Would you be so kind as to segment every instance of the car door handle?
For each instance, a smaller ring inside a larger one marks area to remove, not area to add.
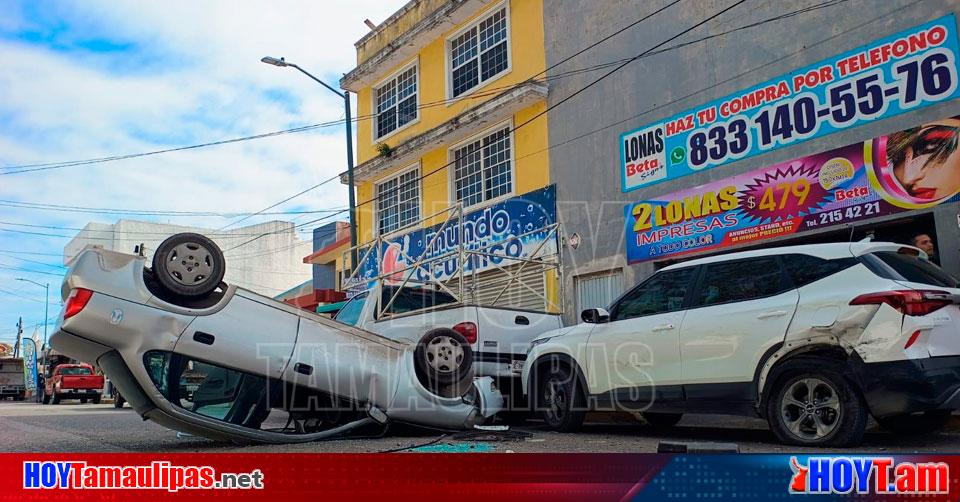
[[[203,344],[209,345],[213,344],[215,340],[215,336],[211,334],[199,331],[196,331],[193,336],[193,340]]]
[[[771,318],[780,317],[787,315],[787,311],[779,310],[775,311],[765,312],[757,315],[757,319],[767,319]]]
[[[674,324],[670,323],[669,323],[667,324],[666,324],[655,326],[651,328],[651,331],[656,332],[660,332],[673,330],[675,328]]]

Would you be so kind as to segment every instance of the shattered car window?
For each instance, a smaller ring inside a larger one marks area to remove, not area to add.
[[[271,411],[268,402],[268,384],[266,378],[192,359],[177,354],[155,351],[145,355],[145,361],[151,377],[165,398],[174,404],[194,413],[241,426],[258,428]]]

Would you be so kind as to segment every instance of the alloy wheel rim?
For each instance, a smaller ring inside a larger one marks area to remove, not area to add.
[[[831,434],[839,425],[842,414],[841,404],[836,389],[826,381],[816,378],[805,378],[792,383],[783,395],[780,404],[781,419],[788,432],[796,438],[807,441],[821,440]]]

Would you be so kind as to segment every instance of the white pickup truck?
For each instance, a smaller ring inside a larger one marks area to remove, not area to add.
[[[516,309],[465,304],[457,301],[453,296],[430,287],[402,287],[378,284],[374,287],[353,297],[336,315],[335,320],[396,340],[418,341],[427,332],[439,328],[450,329],[462,335],[473,349],[475,375],[499,378],[518,377],[532,340],[544,332],[562,327],[562,322],[559,314]]]

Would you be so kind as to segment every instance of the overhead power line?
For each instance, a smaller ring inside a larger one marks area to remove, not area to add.
[[[739,0],[729,6],[672,36],[649,49],[625,60],[611,70],[565,97],[554,103],[532,117],[513,127],[509,132],[513,133],[579,95],[627,66],[631,63],[646,56],[651,52],[703,25],[709,22],[745,2],[747,0]],[[419,181],[436,174],[455,164],[459,159],[455,159],[432,170],[418,177]],[[376,201],[385,196],[390,195],[389,193],[379,194],[355,205],[357,208]],[[666,8],[665,7],[650,14],[646,18],[652,17]],[[782,16],[778,16],[766,22],[784,18]]]
[[[16,267],[4,265],[0,265],[0,269],[7,270],[16,271],[25,273],[29,273],[47,275],[59,277],[63,277],[65,272],[59,273],[60,274],[54,273],[34,270],[20,267]]]
[[[159,216],[174,217],[183,216],[190,217],[203,216],[233,218],[249,215],[255,213],[247,212],[181,211],[124,209],[118,208],[105,208],[65,205],[48,204],[0,199],[0,206],[8,207],[66,212],[73,212],[116,215],[121,214],[149,216]],[[279,211],[273,212],[256,212],[260,215],[297,215],[336,212],[346,208],[332,208],[328,209]]]
[[[667,48],[661,49],[666,44],[709,22],[746,1],[741,0],[645,51],[632,57],[612,62],[604,63],[605,67],[616,65],[616,67],[575,92],[550,106],[538,114],[513,128],[511,133],[528,124],[571,99],[635,61],[656,54],[682,47],[746,29],[796,16],[805,13],[843,3],[848,0],[832,0],[799,9],[763,20],[734,28],[721,33],[706,36],[699,39],[681,43]],[[428,177],[436,174],[456,163],[455,159],[418,177],[416,181],[421,181]],[[398,191],[400,187],[382,193],[357,204],[357,208],[369,204]],[[632,27],[677,3],[673,2],[645,16],[628,26]],[[622,29],[591,45],[595,46],[617,34],[622,33],[626,29]],[[564,59],[561,63],[570,60],[586,51],[579,51]],[[256,239],[239,244],[232,249],[236,249]],[[538,153],[549,149],[553,146],[549,146]],[[302,194],[316,187],[311,187]],[[559,63],[550,66],[556,67]]]
[[[16,292],[4,289],[0,289],[0,293],[1,293],[21,298],[22,299],[41,303],[45,303],[44,300],[28,297],[24,295],[20,294]]]
[[[221,230],[246,220],[253,216],[257,215],[274,208],[280,205],[333,181],[339,179],[339,175],[336,175],[320,182],[308,188],[264,208],[257,212],[245,216],[218,229]],[[340,214],[338,212],[333,214]]]

